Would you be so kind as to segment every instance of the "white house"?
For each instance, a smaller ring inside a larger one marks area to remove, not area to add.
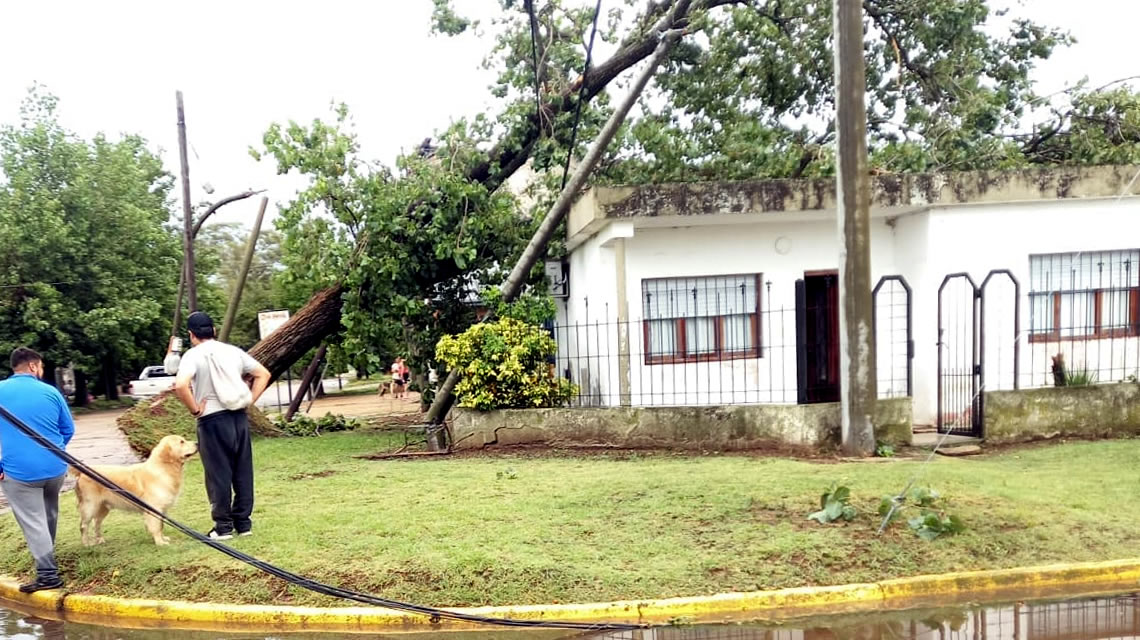
[[[557,371],[582,386],[580,404],[606,406],[780,404],[835,402],[839,397],[837,269],[840,250],[833,179],[591,188],[581,196],[570,213],[567,228],[568,260],[547,270],[562,275],[555,288],[559,302]],[[1140,372],[1140,203],[1128,193],[1140,166],[873,176],[871,252],[875,299],[879,397],[911,396],[915,424],[945,424],[970,433],[980,391],[1052,385],[1052,357],[1061,352],[1070,371],[1086,370],[1102,382],[1123,380]]]

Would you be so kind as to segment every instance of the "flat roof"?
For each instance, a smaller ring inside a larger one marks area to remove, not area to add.
[[[692,218],[703,216],[773,216],[801,212],[834,212],[836,208],[836,179],[831,178],[793,179],[592,187],[582,192],[571,209],[567,229],[569,244],[573,247],[613,221],[647,222],[656,218],[675,218],[679,224],[703,224]],[[1033,202],[1088,198],[1105,198],[1131,195],[1132,184],[1140,172],[1140,165],[1072,166],[1030,168],[1017,170],[871,175],[871,206],[873,215],[893,215],[942,206]]]

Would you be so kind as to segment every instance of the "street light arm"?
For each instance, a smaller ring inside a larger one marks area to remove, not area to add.
[[[254,191],[248,191],[224,198],[213,204],[204,212],[194,224],[192,231],[192,236],[196,238],[205,221],[216,211],[223,206],[241,200],[248,198],[266,191],[266,189]]]

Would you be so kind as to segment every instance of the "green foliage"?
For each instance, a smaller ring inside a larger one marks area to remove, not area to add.
[[[577,387],[564,379],[555,377],[547,360],[556,353],[556,345],[552,337],[540,328],[506,316],[496,321],[477,324],[457,336],[445,336],[437,343],[436,358],[450,368],[459,369],[464,374],[455,390],[460,406],[482,410],[562,406],[577,392]]]
[[[363,426],[363,422],[356,418],[346,418],[342,415],[329,413],[317,419],[298,413],[293,416],[291,420],[285,421],[283,415],[276,416],[273,422],[275,426],[287,435],[298,437],[310,437],[319,436],[323,433],[328,433],[340,431],[353,431]]]
[[[934,511],[924,510],[921,515],[908,521],[909,526],[922,540],[931,541],[942,535],[954,535],[963,532],[966,528],[962,521],[955,515],[945,515]]]
[[[1029,76],[1040,62],[1072,41],[1065,32],[992,10],[987,0],[868,0],[863,3],[868,24],[866,58],[869,149],[872,167],[884,172],[909,172],[1014,168],[1037,164],[1125,164],[1140,160],[1140,95],[1128,87],[1088,90],[1082,83],[1054,97],[1036,96]],[[622,145],[610,154],[601,171],[605,181],[635,183],[831,176],[835,171],[834,90],[831,5],[810,0],[783,0],[779,2],[733,3],[712,10],[698,11],[690,30],[703,32],[703,38],[686,38],[660,72],[652,100],[625,128]],[[1022,127],[1031,112],[1035,125],[1028,131]],[[993,28],[996,19],[1010,25],[1003,31]]]
[[[1097,371],[1087,369],[1077,369],[1066,373],[1065,386],[1089,386],[1097,384],[1099,377]]]
[[[5,248],[0,260],[0,354],[24,344],[42,352],[49,363],[64,366],[72,362],[89,376],[127,379],[165,353],[181,251],[178,234],[170,227],[170,192],[174,179],[163,170],[161,159],[147,148],[146,141],[130,134],[113,141],[100,134],[87,141],[62,128],[56,116],[57,98],[33,87],[23,105],[21,123],[0,128],[0,245]]]
[[[285,268],[278,279],[284,299],[296,306],[320,289],[339,282],[345,286],[342,313],[343,338],[334,342],[330,357],[337,367],[349,363],[369,371],[383,371],[394,356],[405,355],[413,372],[421,373],[434,366],[433,347],[443,334],[460,332],[474,321],[474,308],[469,302],[482,284],[503,279],[502,265],[512,265],[530,231],[531,223],[520,219],[515,198],[467,178],[466,171],[486,156],[479,148],[491,131],[484,118],[457,123],[444,134],[434,155],[401,155],[394,169],[362,159],[346,106],[336,108],[334,122],[273,124],[263,137],[264,150],[252,152],[255,157],[269,156],[276,162],[279,173],[300,172],[309,184],[282,211],[275,224],[282,233],[282,260]]]
[[[499,289],[493,288],[485,291],[483,297],[485,306],[498,318],[510,318],[532,325],[540,325],[553,320],[556,314],[556,309],[554,301],[550,296],[527,293],[519,296],[512,302],[505,302]]]
[[[808,519],[815,520],[822,524],[828,523],[841,519],[848,522],[852,521],[857,515],[857,511],[855,507],[849,504],[850,494],[849,487],[834,484],[820,496],[820,510],[809,515]]]
[[[875,455],[879,457],[884,457],[888,458],[895,456],[895,450],[893,446],[887,443],[881,442],[877,444]]]
[[[941,495],[930,487],[920,487],[911,491],[910,500],[918,510],[918,514],[907,520],[909,528],[924,540],[931,541],[943,535],[955,535],[966,530],[965,525],[957,515],[947,513],[941,507]],[[906,508],[905,501],[899,500],[898,496],[884,496],[881,500],[878,512],[882,518],[890,515],[889,525],[901,519]],[[899,501],[899,506],[892,511],[892,506]]]

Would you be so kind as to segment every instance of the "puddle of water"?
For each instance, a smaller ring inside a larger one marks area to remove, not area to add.
[[[742,640],[1113,640],[1140,637],[1140,595],[1132,594],[1061,601],[1047,601],[983,607],[958,607],[811,619],[787,624],[746,624],[661,627],[645,631],[584,633],[550,630],[534,632],[492,628],[481,632],[416,633],[415,640],[485,640],[508,637],[512,640]],[[360,639],[397,637],[402,634],[377,635],[353,634],[231,634],[215,632],[156,630],[125,630],[45,620],[0,608],[0,640],[239,640],[326,640],[340,636]]]

